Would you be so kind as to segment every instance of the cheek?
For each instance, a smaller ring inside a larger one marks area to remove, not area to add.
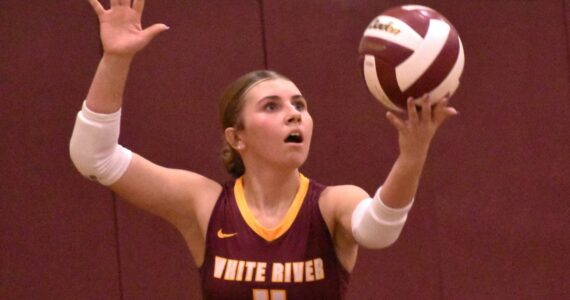
[[[305,122],[307,130],[307,134],[312,137],[313,130],[314,128],[314,124],[311,116],[309,114],[307,118],[305,118]]]
[[[276,128],[273,120],[268,118],[252,118],[246,125],[246,131],[248,136],[252,139],[256,139],[258,143],[261,142],[267,141],[269,137],[273,137],[278,136],[278,132],[273,129]]]

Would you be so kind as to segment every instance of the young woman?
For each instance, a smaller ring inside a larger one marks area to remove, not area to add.
[[[208,299],[341,299],[345,292],[349,276],[356,262],[358,246],[380,248],[388,246],[396,240],[404,224],[415,194],[431,141],[438,127],[449,117],[458,113],[447,105],[447,99],[441,99],[431,106],[426,95],[418,103],[408,100],[408,119],[401,119],[391,113],[387,114],[388,121],[399,131],[400,154],[381,188],[371,197],[361,188],[354,186],[324,186],[300,174],[299,169],[307,158],[312,135],[313,122],[303,95],[292,81],[272,71],[255,71],[241,77],[230,86],[222,98],[220,109],[226,143],[223,154],[227,169],[236,179],[223,185],[196,173],[158,166],[118,144],[122,95],[132,58],[158,34],[169,28],[163,24],[155,24],[143,30],[140,23],[144,0],[111,0],[111,7],[107,10],[96,0],[89,0],[99,19],[101,39],[104,52],[83,106],[78,115],[70,143],[70,155],[77,169],[84,175],[105,185],[132,203],[171,222],[183,235],[201,275],[204,297]],[[422,105],[418,113],[416,105]]]

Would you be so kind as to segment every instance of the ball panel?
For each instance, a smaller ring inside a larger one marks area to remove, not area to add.
[[[431,64],[426,70],[421,73],[419,78],[407,90],[410,94],[419,96],[426,91],[432,91],[447,77],[457,61],[460,52],[459,39],[455,31],[450,31],[448,36],[443,45],[443,47]]]
[[[431,91],[437,87],[448,75],[457,60],[457,56],[459,55],[459,39],[456,32],[450,31],[445,41],[441,50],[433,60],[428,68],[422,71],[418,79],[407,89],[411,94],[419,96],[427,91]]]
[[[422,37],[425,37],[429,27],[429,23],[430,19],[429,14],[425,14],[421,11],[415,10],[412,11],[404,9],[401,7],[397,7],[388,10],[381,15],[384,16],[390,16],[394,18],[399,20],[410,27]]]
[[[421,45],[411,56],[402,63],[396,67],[396,74],[398,82],[398,85],[403,92],[415,83],[432,64],[445,44],[450,30],[450,26],[443,22],[438,20],[431,20],[429,28],[423,43]]]
[[[429,19],[436,19],[441,20],[449,24],[452,24],[445,17],[435,10],[431,8],[425,6],[417,5],[404,5],[401,9],[412,11],[414,11],[422,15],[427,17]]]
[[[390,102],[397,106],[401,108],[406,108],[406,102],[408,95],[402,92],[398,85],[395,70],[393,65],[386,62],[380,59],[376,59],[376,70],[379,83],[382,87],[385,93],[388,97]]]
[[[433,95],[433,99],[439,99],[447,95],[450,97],[454,94],[460,83],[460,77],[462,73],[464,66],[464,54],[462,44],[460,39],[458,39],[459,47],[459,53],[457,57],[456,61],[453,67],[445,79],[441,83],[441,84],[434,89],[430,94]]]
[[[434,10],[429,7],[421,5],[414,4],[411,4],[407,5],[403,5],[402,4],[401,9],[411,11],[415,10],[419,10],[434,11]]]
[[[411,55],[412,55],[413,51],[409,49],[385,40],[373,37],[368,37],[364,36],[361,40],[359,47],[359,53],[364,55],[365,54],[373,55],[381,59],[390,63],[395,66],[401,63],[405,60]]]
[[[398,111],[402,111],[398,106],[391,102],[390,98],[386,93],[382,86],[380,85],[380,81],[378,77],[378,67],[376,63],[376,58],[371,55],[365,55],[363,61],[363,65],[364,75],[367,86],[369,90],[377,100],[390,109]]]

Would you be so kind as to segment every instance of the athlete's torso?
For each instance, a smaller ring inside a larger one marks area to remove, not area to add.
[[[318,200],[324,186],[309,180],[302,176],[301,186],[282,224],[275,229],[269,230],[258,224],[246,205],[241,180],[224,185],[211,216],[206,236],[206,246],[205,259],[200,271],[204,299],[253,299],[257,300],[300,299],[343,299],[350,276],[338,261],[328,229],[319,209]]]

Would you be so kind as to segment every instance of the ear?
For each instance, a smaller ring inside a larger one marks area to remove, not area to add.
[[[235,150],[239,152],[245,148],[245,144],[244,143],[239,135],[239,131],[232,127],[229,127],[224,130],[225,139],[228,144]]]

